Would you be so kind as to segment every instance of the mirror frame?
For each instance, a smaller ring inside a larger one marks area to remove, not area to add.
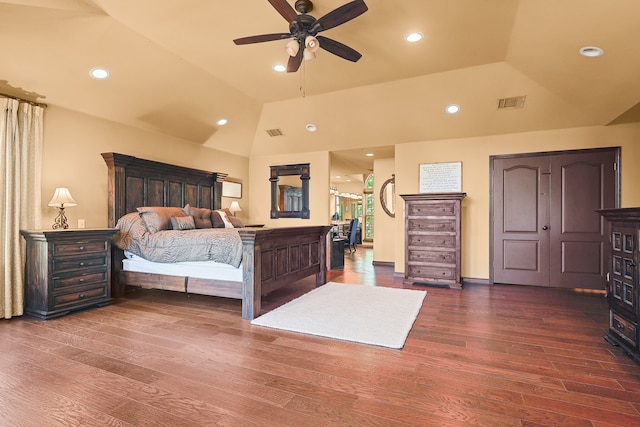
[[[381,187],[379,196],[381,205],[385,213],[391,217],[395,219],[395,209],[392,213],[386,204],[385,192],[388,186],[391,185],[395,186],[395,174],[392,174],[392,178],[388,179],[383,183]],[[393,192],[393,196],[395,199],[395,188]]]
[[[310,163],[303,164],[298,164],[270,166],[271,198],[271,203],[270,218],[274,219],[281,218],[295,218],[310,219],[309,200]],[[280,176],[296,176],[297,174],[300,177],[302,189],[302,208],[298,211],[280,211],[278,208],[278,181]]]

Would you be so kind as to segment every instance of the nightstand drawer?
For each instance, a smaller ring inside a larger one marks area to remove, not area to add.
[[[97,256],[88,258],[79,258],[53,259],[53,272],[56,273],[61,271],[77,269],[84,269],[84,268],[100,266],[106,267],[108,260],[106,255],[101,256]]]
[[[56,309],[61,306],[70,304],[77,305],[87,300],[87,304],[92,304],[92,300],[106,297],[108,296],[106,283],[105,285],[99,287],[91,288],[66,294],[54,295],[54,306]]]
[[[85,240],[87,241],[63,242],[57,242],[53,243],[53,257],[65,255],[75,255],[87,253],[106,252],[109,246],[109,242],[102,240],[97,241],[95,240]]]
[[[85,272],[81,274],[71,274],[54,276],[52,280],[53,282],[53,288],[56,289],[80,285],[103,282],[107,281],[108,275],[107,269],[105,267],[104,269],[91,272]]]
[[[638,342],[638,333],[636,324],[626,319],[614,312],[610,310],[610,330],[633,346],[637,348]]]

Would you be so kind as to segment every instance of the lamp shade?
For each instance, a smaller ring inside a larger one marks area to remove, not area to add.
[[[285,45],[285,50],[289,56],[294,57],[298,54],[300,46],[298,41],[296,39],[292,39]]]
[[[305,40],[305,45],[306,49],[313,53],[315,53],[319,48],[319,42],[316,38],[316,37],[311,36],[307,36]]]
[[[238,212],[242,210],[237,201],[233,201],[230,206],[229,209],[232,213]]]
[[[60,187],[62,188],[56,188],[52,199],[48,204],[48,206],[61,208],[75,206],[79,205],[72,197],[68,189],[69,188]]]

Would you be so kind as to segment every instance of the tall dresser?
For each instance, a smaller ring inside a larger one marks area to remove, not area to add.
[[[609,264],[607,291],[609,306],[609,328],[605,339],[613,345],[618,346],[633,358],[636,362],[640,363],[640,332],[638,326],[640,322],[640,292],[639,275],[640,253],[640,208],[622,208],[597,210],[607,220],[610,242],[608,250]]]
[[[404,216],[405,220],[405,269],[404,284],[421,284],[447,286],[458,289],[462,288],[461,267],[461,203],[467,193],[422,193],[401,195],[405,202]]]
[[[25,303],[24,310],[26,314],[45,320],[61,316],[73,311],[96,305],[106,305],[111,299],[111,238],[117,229],[75,229],[71,230],[20,230],[26,242],[25,285],[24,295]]]

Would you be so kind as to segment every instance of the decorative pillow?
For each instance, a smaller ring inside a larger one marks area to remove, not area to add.
[[[154,233],[161,230],[166,230],[170,229],[170,220],[171,216],[182,217],[186,216],[183,210],[177,207],[138,207],[137,209],[148,232],[150,233]]]
[[[226,208],[221,210],[225,212],[227,218],[235,228],[241,228],[245,227],[241,220],[234,216],[228,208]]]
[[[219,211],[212,211],[211,214],[211,219],[213,227],[214,228],[225,228],[225,223],[222,218]]]
[[[188,203],[184,208],[185,213],[192,216],[194,220],[195,227],[199,229],[206,228],[212,228],[213,226],[211,218],[211,209],[191,207]]]
[[[218,210],[214,212],[217,212],[220,216],[221,220],[222,219],[225,228],[234,228],[234,226],[229,219],[229,218],[224,210]]]
[[[181,217],[171,216],[170,218],[171,228],[174,230],[190,230],[196,228],[194,221],[194,216],[187,216]]]

